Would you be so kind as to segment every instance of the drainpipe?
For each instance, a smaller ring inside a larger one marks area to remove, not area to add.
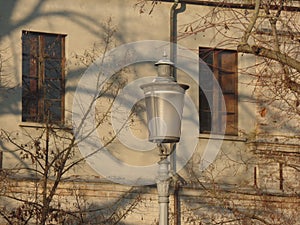
[[[179,194],[180,182],[176,180],[175,182],[174,191],[174,225],[179,225],[180,220],[180,216],[179,209],[180,209]]]
[[[172,61],[176,66],[177,58],[177,51],[176,47],[177,43],[177,14],[184,12],[186,8],[186,4],[184,3],[180,3],[180,8],[177,9],[178,3],[179,5],[179,0],[175,0],[174,3],[171,8],[170,13],[170,44],[171,42],[170,51],[170,61]],[[175,66],[171,71],[171,73],[175,81],[177,80],[177,76],[176,69]]]
[[[175,0],[174,3],[171,8],[170,13],[170,61],[174,63],[176,65],[175,66],[171,68],[171,75],[176,82],[177,78],[177,73],[176,69],[177,57],[177,14],[184,12],[186,8],[186,4],[184,3],[180,3],[180,8],[177,8],[179,3],[179,0]],[[173,208],[174,214],[174,225],[178,225],[180,224],[179,201],[179,192],[180,184],[181,182],[177,179],[175,179],[174,182],[174,210]],[[176,144],[172,145],[171,146],[173,152],[174,150],[174,152],[171,156],[171,168],[173,173],[175,174],[176,172]]]
[[[183,186],[187,184],[187,183],[180,175],[175,173],[176,174],[172,174],[172,179],[174,186],[174,191],[173,195],[174,203],[174,210],[173,208],[174,216],[174,225],[179,225],[181,224],[180,219],[180,194],[179,196],[180,188]]]
[[[176,49],[177,39],[177,24],[176,9],[178,5],[179,0],[175,0],[174,3],[171,8],[170,13],[170,36],[170,61],[176,64],[176,58],[177,53]],[[171,74],[175,81],[177,80],[176,67],[175,65],[171,70]]]

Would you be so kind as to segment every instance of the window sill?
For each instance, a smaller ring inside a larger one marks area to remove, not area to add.
[[[224,136],[216,134],[199,134],[198,138],[201,139],[207,139],[218,140],[231,141],[242,142],[246,142],[247,140],[247,138],[238,136],[228,135],[224,135]]]
[[[46,128],[46,124],[33,122],[21,122],[20,124],[19,122],[19,127],[24,128],[32,128],[39,129]],[[67,131],[72,131],[72,127],[70,127],[63,125],[59,126],[59,125],[52,124],[52,128],[55,129],[59,129]]]

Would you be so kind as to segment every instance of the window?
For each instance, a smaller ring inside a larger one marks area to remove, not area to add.
[[[199,111],[200,117],[200,133],[221,133],[224,122],[226,121],[226,125],[225,134],[230,135],[237,135],[238,127],[238,123],[237,104],[238,100],[237,89],[237,51],[206,48],[199,47],[199,56],[209,67],[218,83],[222,91],[222,93],[218,94],[218,88],[216,84],[208,81],[206,76],[200,73],[200,84],[204,84],[206,85],[201,85],[204,90],[200,89],[199,105],[200,109]],[[221,99],[223,93],[225,106],[221,104]],[[212,105],[210,109],[208,100],[209,98]],[[212,121],[214,121],[213,127],[212,125]]]
[[[41,122],[62,123],[64,120],[64,83],[65,61],[65,35],[23,31],[22,34],[22,121],[27,122]]]

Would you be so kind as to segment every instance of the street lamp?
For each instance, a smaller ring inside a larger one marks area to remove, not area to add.
[[[168,214],[169,192],[170,175],[169,168],[170,163],[167,158],[170,155],[173,148],[172,146],[180,140],[182,115],[184,103],[184,95],[189,86],[184,84],[178,84],[171,75],[171,68],[175,65],[165,57],[164,59],[160,60],[156,64],[158,71],[158,76],[150,83],[142,85],[141,88],[144,91],[145,97],[148,125],[149,135],[149,141],[152,142],[157,143],[160,151],[160,161],[158,162],[159,166],[157,182],[159,209],[159,225],[168,225]],[[169,149],[166,144],[170,144]]]

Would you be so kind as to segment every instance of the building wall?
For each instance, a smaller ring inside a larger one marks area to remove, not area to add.
[[[101,46],[105,46],[103,39],[108,26],[115,31],[112,43],[109,44],[109,49],[127,43],[152,39],[165,41],[169,41],[169,11],[171,4],[160,4],[155,9],[151,15],[143,14],[139,14],[139,8],[135,6],[135,1],[125,3],[116,1],[91,1],[87,2],[79,1],[66,2],[62,3],[58,1],[45,1],[42,3],[18,1],[14,3],[2,3],[4,8],[10,9],[1,21],[6,29],[2,29],[1,40],[2,49],[7,49],[7,56],[9,59],[9,65],[7,70],[12,74],[9,84],[10,87],[15,87],[3,101],[1,121],[1,127],[10,132],[18,133],[21,125],[25,126],[38,124],[21,123],[21,61],[22,57],[21,50],[21,31],[24,30],[59,33],[66,34],[66,58],[67,58],[65,110],[67,124],[70,124],[72,105],[72,100],[77,83],[85,69],[84,65],[78,63],[78,58],[94,48],[98,49],[96,54],[101,54]],[[242,137],[243,133],[248,133],[255,129],[255,107],[251,100],[251,89],[247,84],[249,78],[241,73],[239,76],[239,88],[240,92],[239,103],[239,127],[241,131],[239,135]],[[213,46],[213,43],[209,43],[210,35],[214,35],[211,29],[200,35],[195,35],[196,39],[187,38],[178,43],[193,51],[200,46]],[[197,108],[198,104],[198,88],[188,75],[178,75],[179,82],[187,82],[191,87],[187,93],[193,100]],[[195,17],[197,12],[202,10],[202,6],[192,7],[189,6],[184,13],[180,14],[178,20],[179,27],[186,22]],[[142,69],[132,68],[137,71],[131,79],[131,73],[126,74],[128,82],[141,76],[145,76],[156,74],[155,70],[149,71],[146,75]],[[255,59],[247,55],[239,55],[239,68],[248,65]],[[5,153],[4,167],[9,166],[14,157]],[[140,133],[147,132],[145,126]],[[135,158],[130,156],[127,159]],[[204,151],[199,148],[199,152]],[[183,129],[182,133],[187,132]]]
[[[89,65],[90,61],[81,61],[81,59],[94,50],[97,57],[101,55],[106,47],[110,50],[120,45],[138,41],[151,40],[169,41],[169,11],[172,3],[158,3],[151,14],[141,13],[135,1],[120,1],[114,0],[106,1],[60,0],[34,1],[1,1],[0,36],[0,47],[7,59],[6,70],[9,75],[9,88],[5,93],[1,93],[0,126],[3,130],[1,134],[5,137],[4,131],[21,142],[27,140],[29,135],[39,135],[39,124],[21,122],[21,90],[22,65],[21,31],[24,30],[66,34],[66,110],[66,121],[70,129],[73,98],[78,83],[86,68],[85,62]],[[294,153],[283,153],[278,157],[266,155],[265,150],[271,152],[287,148],[284,144],[280,145],[276,142],[270,145],[255,142],[249,146],[249,141],[255,139],[258,128],[257,118],[259,109],[253,96],[252,78],[241,70],[256,63],[255,57],[247,54],[238,54],[239,80],[238,124],[239,130],[238,136],[225,136],[215,161],[203,172],[199,166],[203,160],[202,155],[210,151],[206,148],[208,141],[212,147],[218,145],[219,139],[211,139],[208,135],[200,134],[192,138],[198,142],[192,157],[178,173],[190,184],[179,191],[182,198],[181,209],[206,207],[210,210],[209,205],[223,198],[206,192],[198,187],[193,189],[193,183],[209,183],[222,184],[226,187],[240,187],[270,189],[275,193],[282,193],[280,177],[279,164],[283,165],[281,170],[284,175],[284,181],[283,185],[284,193],[299,193],[299,183],[293,181],[299,180],[299,171],[284,165],[286,161],[298,164],[299,143],[287,146]],[[78,186],[81,194],[85,196],[82,200],[92,207],[94,203],[102,208],[106,207],[106,203],[117,201],[121,195],[122,202],[134,199],[141,198],[127,219],[128,223],[143,224],[155,224],[157,220],[157,205],[156,192],[153,187],[143,187],[134,192],[133,197],[122,197],[130,188],[105,182],[93,182],[100,176],[85,162],[68,173],[68,177],[82,181],[73,183],[64,183],[57,195],[69,196]],[[198,46],[209,47],[214,47],[221,38],[217,34],[217,29],[211,28],[185,38],[183,30],[188,22],[196,19],[199,12],[206,12],[209,16],[210,7],[188,5],[184,12],[178,15],[178,26],[179,44],[198,54]],[[127,147],[116,139],[108,148],[114,156],[121,161],[132,165],[143,166],[156,163],[158,159],[157,148],[150,151],[135,151]],[[6,137],[0,140],[0,151],[3,151],[2,168],[13,168],[17,165],[22,167],[31,161],[11,150],[16,149]],[[128,66],[122,73],[128,83],[138,78],[157,74],[151,63]],[[190,85],[187,95],[191,97],[195,106],[199,107],[198,98],[199,92],[197,84],[186,74],[178,72],[178,81]],[[183,224],[192,224],[204,216],[199,210],[183,210],[180,216]],[[241,204],[242,209],[247,205],[247,201],[239,201],[244,198],[250,199],[251,204],[256,205],[260,197],[249,197],[248,195],[228,193],[224,191],[226,198],[238,197],[238,202],[230,202],[234,204]],[[147,130],[142,120],[136,118],[132,124],[131,130],[140,138],[146,138]],[[110,121],[105,121],[99,129],[99,139],[107,140],[113,132]],[[275,197],[276,200],[283,208],[299,204],[298,197],[290,203],[285,204],[285,197]],[[110,29],[115,30],[110,43],[106,46],[105,41],[106,34]],[[17,180],[13,186],[15,192],[20,186],[33,185],[27,182]],[[106,110],[109,105],[109,101],[103,100],[99,103],[99,109]],[[190,143],[186,143],[176,150],[183,151],[188,148]],[[217,217],[223,213],[219,201],[220,208],[216,215],[208,215]],[[229,49],[235,48],[230,42],[223,46]],[[80,153],[77,148],[74,155],[75,159],[80,157]],[[181,133],[188,133],[190,128],[185,126]],[[229,34],[242,35],[234,30],[229,30]],[[229,218],[235,215],[229,214]]]
[[[265,193],[257,194],[254,189],[240,189],[238,193],[227,187],[219,187],[199,186],[199,184],[181,186],[176,192],[172,187],[170,191],[169,218],[170,224],[174,224],[175,219],[180,224],[198,224],[200,220],[204,224],[220,223],[237,224],[265,224],[269,223],[274,224],[299,224],[299,215],[297,209],[300,199],[286,195],[267,194]],[[158,224],[158,201],[155,186],[141,187],[131,187],[115,184],[99,179],[94,179],[93,181],[85,182],[80,181],[62,182],[59,187],[53,202],[58,203],[65,212],[70,212],[74,211],[81,215],[85,224],[151,224],[153,225]],[[40,187],[39,181],[12,180],[7,182],[8,186],[7,190],[15,193],[14,197],[27,196],[30,198],[34,198],[32,191],[36,186]],[[75,224],[70,221],[75,218],[69,215],[65,215],[65,224]],[[5,201],[7,209],[13,206],[13,201]],[[63,224],[61,220],[57,224]],[[37,192],[42,191],[37,188]]]

